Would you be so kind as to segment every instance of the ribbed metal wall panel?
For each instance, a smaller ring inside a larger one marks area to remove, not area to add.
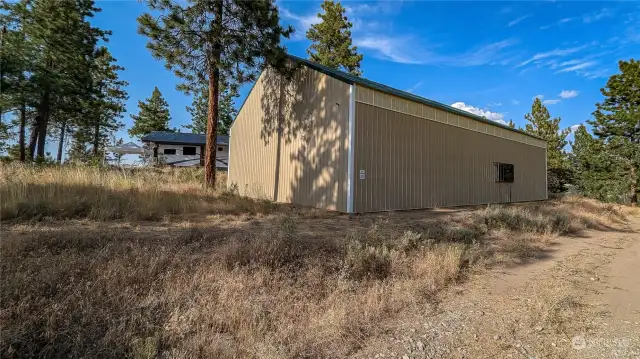
[[[507,131],[499,137],[454,125],[457,118],[448,116],[447,112],[435,109],[436,120],[432,121],[407,114],[362,103],[356,101],[356,114],[354,206],[356,212],[427,208],[462,205],[540,200],[546,198],[546,148],[530,145],[501,137],[512,131]],[[494,162],[512,163],[515,167],[515,182],[509,183],[495,183]],[[475,121],[478,127],[493,134],[497,128]],[[364,170],[364,179],[359,178],[360,170]]]
[[[449,112],[420,103],[412,101],[362,86],[356,86],[356,102],[363,103],[430,120],[465,128],[518,142],[525,143],[544,148],[546,148],[546,142],[542,140],[496,126],[492,125],[464,116]]]
[[[291,82],[286,82],[272,70],[265,70],[248,96],[231,129],[228,185],[236,185],[241,195],[346,212],[348,145],[349,85],[307,67],[301,67]]]

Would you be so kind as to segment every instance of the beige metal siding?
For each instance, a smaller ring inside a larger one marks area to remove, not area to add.
[[[349,85],[307,67],[302,67],[291,82],[286,83],[271,70],[264,71],[249,95],[231,129],[230,142],[229,185],[237,185],[241,195],[346,212],[348,145]]]
[[[354,207],[356,212],[440,207],[444,206],[537,200],[546,199],[546,150],[538,143],[531,145],[505,138],[511,131],[500,131],[500,135],[489,135],[482,132],[497,133],[494,129],[502,129],[467,118],[472,125],[460,121],[461,116],[436,109],[422,108],[420,114],[430,113],[435,114],[435,121],[367,104],[356,102]],[[512,163],[515,167],[515,181],[511,183],[495,183],[494,162]],[[360,170],[364,170],[365,178],[359,179]]]
[[[467,128],[473,131],[489,134],[501,138],[509,139],[517,142],[529,144],[539,147],[546,148],[546,143],[542,140],[479,121],[472,118],[452,113],[426,105],[362,86],[356,86],[356,102],[365,103],[376,107],[388,109],[401,113],[431,120],[463,128]]]

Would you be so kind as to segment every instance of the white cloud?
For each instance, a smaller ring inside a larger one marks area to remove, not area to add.
[[[411,93],[412,93],[416,90],[421,86],[422,86],[423,82],[424,81],[420,81],[418,82],[409,88],[404,91]]]
[[[594,13],[586,14],[585,13],[582,17],[583,23],[587,24],[601,20],[605,18],[608,18],[613,17],[613,13],[610,9],[604,8],[599,11]]]
[[[577,18],[562,18],[556,22],[548,25],[542,26],[540,28],[541,30],[545,30],[548,29],[568,23],[573,21]]]
[[[425,54],[412,45],[413,39],[406,37],[400,37],[372,36],[368,36],[363,38],[356,38],[354,41],[355,45],[362,49],[372,50],[381,58],[394,62],[406,64],[422,64],[428,59],[424,57]]]
[[[356,16],[372,15],[377,16],[381,14],[391,14],[399,12],[401,10],[402,0],[394,1],[387,1],[380,1],[373,3],[362,3],[354,2],[343,5],[349,18]]]
[[[497,107],[502,106],[502,103],[498,102],[493,102],[486,105],[489,107]]]
[[[512,100],[512,104],[515,105],[519,105],[520,103],[520,101],[516,100]]]
[[[511,21],[507,24],[507,27],[511,27],[516,25],[526,19],[532,16],[533,15],[529,14],[517,18]]]
[[[567,66],[578,64],[584,62],[584,60],[578,59],[573,59],[575,60],[571,60],[565,61],[559,64],[558,66],[562,67]]]
[[[474,66],[499,63],[504,65],[504,57],[501,51],[518,43],[515,39],[506,39],[501,41],[496,42],[481,46],[477,48],[458,55],[450,56],[446,56],[442,59],[444,63],[448,63],[457,66]]]
[[[550,100],[546,100],[542,101],[543,104],[548,105],[553,105],[558,103],[562,100],[558,99],[548,99]]]
[[[578,91],[574,90],[563,90],[559,95],[561,98],[566,99],[573,98],[578,96]]]
[[[503,119],[505,115],[501,113],[484,110],[480,108],[465,104],[464,102],[456,102],[451,105],[452,107],[457,108],[488,119],[502,124],[507,124]]]
[[[552,57],[560,57],[568,55],[585,49],[588,46],[586,45],[581,46],[563,49],[555,49],[547,52],[537,53],[533,56],[527,60],[521,63],[515,67],[520,67],[536,61]]]
[[[563,68],[556,72],[557,73],[569,72],[573,72],[591,67],[592,67],[598,63],[594,61],[585,61],[572,66]]]
[[[570,128],[569,128],[572,134],[573,133],[575,132],[580,128],[581,124],[578,124],[570,126]]]
[[[407,64],[433,64],[463,67],[484,65],[501,64],[504,59],[502,50],[516,44],[517,40],[508,39],[492,43],[475,48],[459,54],[447,55],[438,54],[425,50],[423,46],[414,38],[409,36],[399,37],[392,37],[379,34],[374,35],[370,34],[363,37],[355,37],[354,40],[355,45],[363,49],[371,50],[379,57],[390,61]]]
[[[305,38],[307,30],[311,27],[311,25],[319,23],[322,20],[316,15],[318,14],[302,15],[294,14],[287,9],[280,6],[279,10],[279,14],[285,19],[292,21],[294,26],[295,30],[293,37],[294,40],[301,40]]]

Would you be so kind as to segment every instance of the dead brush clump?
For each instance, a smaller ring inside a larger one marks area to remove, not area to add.
[[[348,236],[311,240],[299,232],[299,217],[271,216],[270,224],[244,233],[215,230],[191,225],[162,232],[146,231],[143,226],[135,231],[102,225],[47,229],[12,235],[0,242],[2,254],[0,293],[1,310],[0,356],[4,358],[30,357],[219,357],[223,358],[344,357],[357,349],[364,339],[385,330],[384,321],[400,311],[431,299],[461,275],[468,248],[466,244],[421,242],[409,249],[398,242],[398,237],[387,233],[377,226],[352,232]]]
[[[549,233],[566,234],[569,230],[569,217],[564,213],[557,212],[551,213],[544,213],[537,208],[495,205],[489,206],[484,210],[477,214],[480,221],[484,222],[488,229],[493,229],[542,234]]]

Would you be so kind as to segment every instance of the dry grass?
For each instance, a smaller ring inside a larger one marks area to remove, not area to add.
[[[129,170],[104,169],[89,167],[47,167],[25,166],[18,164],[0,164],[0,217],[4,220],[16,219],[23,220],[38,220],[48,217],[62,219],[85,218],[104,221],[117,219],[136,220],[158,220],[168,215],[178,215],[192,213],[213,214],[267,213],[276,209],[275,205],[267,201],[254,201],[231,195],[225,190],[226,182],[226,172],[218,172],[218,188],[214,191],[204,191],[203,186],[203,173],[201,169],[147,169]]]
[[[602,228],[624,218],[619,209],[576,197],[540,205],[494,206],[472,211],[463,211],[440,220],[428,219],[429,213],[409,219],[406,214],[370,215],[356,219],[316,210],[297,209],[239,221],[229,228],[203,222],[178,225],[157,223],[137,224],[138,219],[162,219],[167,212],[186,216],[194,212],[214,213],[236,219],[235,214],[278,212],[279,206],[218,191],[205,192],[199,185],[197,172],[175,171],[126,173],[83,168],[33,168],[9,166],[1,167],[2,216],[12,218],[13,226],[3,233],[0,292],[1,310],[0,357],[115,357],[228,358],[343,357],[357,350],[365,339],[386,330],[386,323],[401,311],[414,309],[435,299],[444,288],[463,277],[469,268],[488,263],[498,253],[533,259],[545,243],[537,242],[540,236],[576,233],[583,228]],[[38,224],[32,220],[51,218]]]
[[[356,349],[363,339],[385,328],[380,322],[402,309],[426,300],[459,276],[466,248],[462,245],[435,245],[408,252],[392,246],[393,237],[380,244],[376,233],[368,232],[346,242],[339,238],[311,241],[298,234],[295,224],[289,217],[277,217],[273,226],[250,237],[195,228],[175,229],[163,235],[114,229],[101,225],[91,228],[32,231],[24,236],[11,237],[2,242],[2,322],[1,357],[43,356],[48,357],[84,356],[95,357],[154,357],[161,354],[171,357],[328,357],[343,356]]]

